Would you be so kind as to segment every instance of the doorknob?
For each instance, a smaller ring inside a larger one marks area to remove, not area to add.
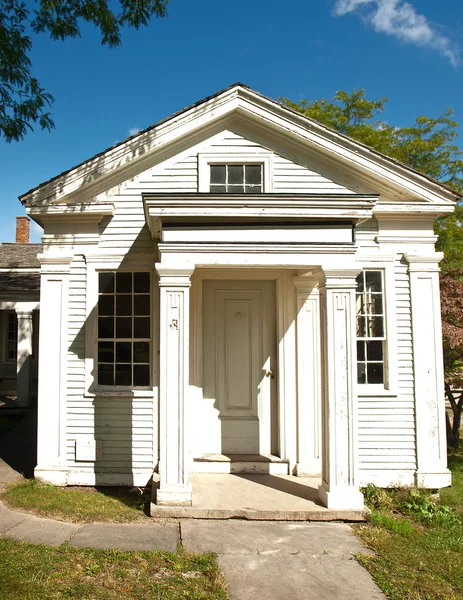
[[[271,370],[267,370],[266,373],[266,377],[270,377],[272,379],[276,378],[275,377],[272,371]]]

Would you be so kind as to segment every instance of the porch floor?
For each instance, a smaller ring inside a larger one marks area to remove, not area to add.
[[[157,518],[235,519],[277,521],[365,521],[366,511],[329,509],[323,506],[318,498],[318,486],[322,481],[318,478],[307,478],[284,475],[254,474],[193,474],[189,476],[192,484],[192,507],[158,506],[155,502],[158,481],[154,479],[150,516]]]

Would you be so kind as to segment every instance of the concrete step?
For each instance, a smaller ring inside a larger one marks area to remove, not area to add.
[[[251,473],[258,474],[289,475],[289,461],[272,455],[248,454],[205,454],[205,455],[195,458],[190,472],[195,473],[228,474]]]

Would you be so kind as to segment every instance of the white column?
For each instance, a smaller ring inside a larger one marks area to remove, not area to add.
[[[56,485],[66,485],[67,479],[65,437],[65,418],[66,398],[65,389],[66,377],[68,276],[72,257],[39,255],[41,266],[39,362],[37,453],[37,466],[35,470],[36,477]]]
[[[32,321],[33,311],[18,303],[15,308],[17,317],[17,402],[18,406],[29,406],[31,402],[31,367],[32,345],[32,336],[33,332]]]
[[[436,253],[430,256],[406,254],[405,258],[409,264],[410,292],[411,298],[414,374],[417,468],[415,479],[417,487],[440,488],[451,484],[451,475],[447,467],[444,382],[440,304],[438,264],[443,257],[442,253]]]
[[[363,495],[359,490],[358,480],[357,435],[356,351],[355,297],[357,269],[323,272],[320,283],[321,306],[323,378],[322,382],[323,396],[322,421],[322,484],[319,488],[319,497],[328,508],[339,509],[364,509]]]
[[[192,505],[192,492],[188,474],[188,451],[185,432],[185,398],[188,387],[189,365],[189,314],[190,278],[195,268],[168,268],[159,263],[156,267],[159,276],[160,298],[160,459],[159,467],[160,485],[156,498],[157,505]]]
[[[297,329],[297,438],[298,443],[296,472],[298,476],[320,476],[321,470],[321,366],[320,353],[320,315],[318,282],[314,279],[309,277],[296,277],[294,281],[296,292],[297,315],[296,319]]]

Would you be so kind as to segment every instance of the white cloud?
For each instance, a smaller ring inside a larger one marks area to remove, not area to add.
[[[133,127],[129,129],[128,134],[130,136],[132,136],[140,132],[141,131],[140,128],[136,127]]]
[[[372,25],[375,31],[393,36],[404,42],[433,49],[447,58],[455,68],[460,62],[460,50],[457,43],[441,34],[428,20],[424,15],[417,13],[414,7],[409,3],[402,0],[336,0],[334,8],[334,15],[341,16],[360,11],[368,23]]]

